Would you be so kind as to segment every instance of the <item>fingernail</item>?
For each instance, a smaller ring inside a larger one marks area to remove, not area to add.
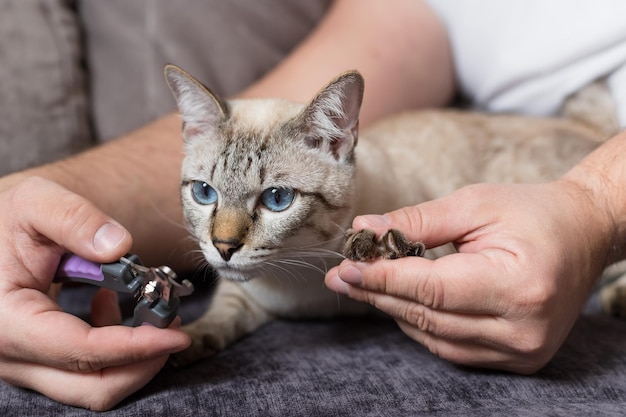
[[[348,295],[348,284],[342,280],[339,276],[332,276],[327,282],[327,287],[331,290],[343,295]]]
[[[126,230],[115,224],[109,222],[100,227],[94,236],[93,241],[93,245],[96,251],[101,252],[106,252],[115,249],[126,236]]]
[[[340,268],[338,274],[340,279],[346,283],[354,285],[358,285],[362,284],[362,274],[358,269],[353,266],[345,266],[347,267]]]
[[[382,227],[387,226],[391,223],[388,218],[382,215],[364,215],[359,217],[359,221],[365,226],[374,227]]]

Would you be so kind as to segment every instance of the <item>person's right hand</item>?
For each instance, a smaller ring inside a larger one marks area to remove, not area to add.
[[[61,257],[67,250],[94,262],[111,262],[125,254],[131,247],[132,239],[127,231],[85,199],[48,180],[31,178],[0,193],[0,325],[3,330],[0,339],[0,378],[10,384],[35,390],[55,400],[68,404],[96,410],[107,410],[143,386],[162,368],[169,354],[185,349],[190,342],[188,336],[178,329],[181,320],[176,320],[168,330],[149,326],[133,328],[119,325],[119,310],[114,293],[102,290],[94,300],[91,318],[96,328],[70,314],[64,312],[48,294]]]
[[[412,241],[422,241],[430,248],[449,243],[455,243],[457,252],[432,260],[425,258],[377,259],[368,263],[345,260],[326,274],[326,286],[359,301],[367,302],[394,318],[405,333],[440,357],[462,365],[503,370],[524,374],[536,373],[553,357],[568,335],[604,267],[614,242],[617,228],[609,211],[593,197],[587,185],[568,179],[544,184],[475,184],[456,191],[442,198],[399,209],[383,215],[358,216],[351,225],[355,230],[370,229],[380,235],[390,229],[399,229]]]

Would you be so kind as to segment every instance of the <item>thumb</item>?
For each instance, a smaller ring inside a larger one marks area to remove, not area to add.
[[[132,242],[130,234],[125,228],[105,214],[89,201],[53,182],[40,178],[30,178],[19,185],[15,191],[15,207],[19,212],[20,227],[24,230],[33,238],[42,236],[58,245],[87,259],[100,262],[109,262],[123,255],[130,249]],[[34,188],[37,192],[33,193]]]
[[[448,243],[458,241],[468,234],[473,228],[474,220],[467,209],[459,210],[459,207],[467,207],[467,202],[461,201],[462,197],[456,193],[445,197],[416,205],[402,208],[382,215],[367,215],[357,216],[353,222],[353,228],[357,230],[364,229],[372,229],[378,236],[393,228],[402,231],[409,240],[422,242],[429,248],[436,247]]]

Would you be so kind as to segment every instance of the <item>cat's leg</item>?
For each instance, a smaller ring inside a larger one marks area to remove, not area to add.
[[[601,305],[604,311],[614,316],[626,318],[626,273],[615,281],[603,287],[600,292],[600,299]]]
[[[192,340],[191,346],[187,349],[171,356],[169,362],[170,366],[178,367],[187,365],[200,359],[212,356],[240,338],[252,332],[273,319],[272,315],[260,306],[236,283],[230,281],[222,280],[219,284],[210,305],[209,309],[197,320],[181,328],[189,334]]]

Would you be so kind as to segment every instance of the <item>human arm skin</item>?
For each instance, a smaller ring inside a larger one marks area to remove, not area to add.
[[[626,152],[626,131],[607,142],[560,179],[552,183],[529,185],[471,185],[441,199],[405,208],[380,216],[358,216],[353,223],[354,229],[369,228],[381,233],[392,227],[404,231],[409,239],[424,242],[429,248],[453,241],[459,252],[435,260],[408,258],[361,263],[345,261],[326,275],[327,287],[356,299],[370,303],[394,317],[404,332],[442,358],[465,365],[493,368],[528,374],[541,369],[554,355],[565,340],[603,269],[611,263],[624,259],[626,239],[626,166],[620,156]]]
[[[414,0],[341,0],[335,2],[322,22],[299,47],[263,78],[242,93],[240,97],[277,97],[299,102],[307,102],[321,87],[338,74],[347,70],[358,69],[365,78],[365,91],[359,119],[363,126],[381,117],[404,110],[425,107],[439,107],[449,102],[454,92],[454,78],[452,56],[445,29],[425,3]]]

